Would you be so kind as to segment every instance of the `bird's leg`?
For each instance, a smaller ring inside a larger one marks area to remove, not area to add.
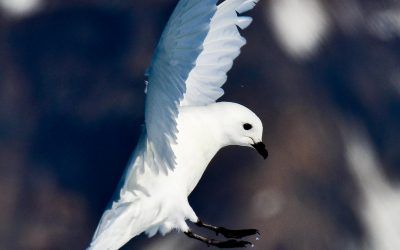
[[[221,234],[227,238],[232,238],[239,239],[248,236],[253,235],[260,234],[258,230],[254,229],[249,229],[233,230],[222,227],[215,226],[208,224],[204,223],[200,220],[198,220],[195,224],[200,227],[206,228],[213,231],[218,235],[219,234]]]
[[[253,245],[252,243],[247,241],[237,240],[232,239],[225,241],[220,241],[213,239],[209,239],[205,237],[195,234],[191,231],[190,230],[184,233],[189,237],[200,241],[203,242],[209,246],[214,246],[220,248],[244,248],[248,246],[252,246]]]

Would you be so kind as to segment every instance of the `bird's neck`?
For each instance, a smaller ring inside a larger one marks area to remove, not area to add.
[[[192,131],[195,131],[197,140],[201,141],[205,146],[204,150],[208,151],[209,150],[215,154],[220,148],[227,146],[231,144],[230,138],[226,136],[223,128],[224,124],[221,123],[221,119],[216,118],[216,114],[214,104],[212,105],[203,106],[197,107],[183,107],[183,113],[182,118],[185,120],[186,126],[190,127]]]

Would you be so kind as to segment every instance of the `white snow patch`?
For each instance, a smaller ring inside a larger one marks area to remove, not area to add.
[[[365,249],[378,250],[389,250],[400,249],[400,186],[388,182],[381,169],[381,165],[372,144],[370,142],[366,132],[358,126],[345,126],[344,133],[344,138],[346,141],[346,156],[355,179],[359,186],[362,194],[361,204],[359,204],[359,211],[362,218],[368,234],[365,244]]]
[[[326,37],[328,33],[330,24],[330,20],[324,6],[317,0],[271,0],[270,5],[266,5],[266,15],[269,19],[272,25],[278,39],[283,49],[291,56],[297,59],[307,59],[316,53],[324,37]]]
[[[14,16],[23,16],[31,13],[38,10],[41,6],[42,4],[42,0],[0,0],[0,7],[7,15]]]

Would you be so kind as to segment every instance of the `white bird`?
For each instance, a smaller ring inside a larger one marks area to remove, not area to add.
[[[210,161],[221,148],[230,145],[252,146],[266,159],[267,151],[262,141],[263,123],[253,112],[239,104],[215,101],[224,94],[221,87],[226,81],[226,73],[232,67],[233,61],[240,53],[240,48],[247,42],[239,33],[238,28],[245,29],[251,22],[252,18],[238,15],[253,8],[259,0],[226,0],[217,6],[217,0],[180,0],[168,22],[157,47],[148,74],[147,96],[145,106],[145,127],[122,181],[118,194],[110,208],[105,211],[102,217],[88,249],[94,250],[119,249],[132,238],[144,232],[151,238],[158,232],[164,235],[174,229],[184,232],[187,236],[217,247],[244,247],[252,243],[237,239],[258,233],[256,229],[231,230],[206,224],[199,219],[189,204],[188,197],[198,183]],[[230,240],[220,241],[206,238],[193,233],[187,224],[186,219],[223,235]]]

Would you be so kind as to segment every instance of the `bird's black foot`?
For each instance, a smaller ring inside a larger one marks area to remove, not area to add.
[[[232,239],[225,241],[215,241],[213,245],[219,248],[245,248],[248,246],[252,246],[254,245],[250,242],[241,240],[240,241]]]
[[[194,232],[189,231],[184,233],[189,237],[200,241],[203,242],[209,246],[214,246],[220,248],[247,248],[245,247],[250,246],[254,245],[252,243],[247,241],[237,240],[232,239],[225,241],[220,241],[212,239],[209,239],[205,237],[192,233]]]
[[[258,230],[254,229],[233,230],[227,229],[223,227],[219,227],[215,232],[218,234],[222,234],[224,237],[228,238],[232,238],[239,239],[248,236],[259,234]]]
[[[207,224],[199,220],[196,224],[197,226],[206,228],[213,231],[218,235],[218,234],[222,234],[224,237],[229,238],[239,239],[248,236],[260,234],[258,230],[254,229],[250,229],[234,230],[228,229],[223,227],[219,227]]]

